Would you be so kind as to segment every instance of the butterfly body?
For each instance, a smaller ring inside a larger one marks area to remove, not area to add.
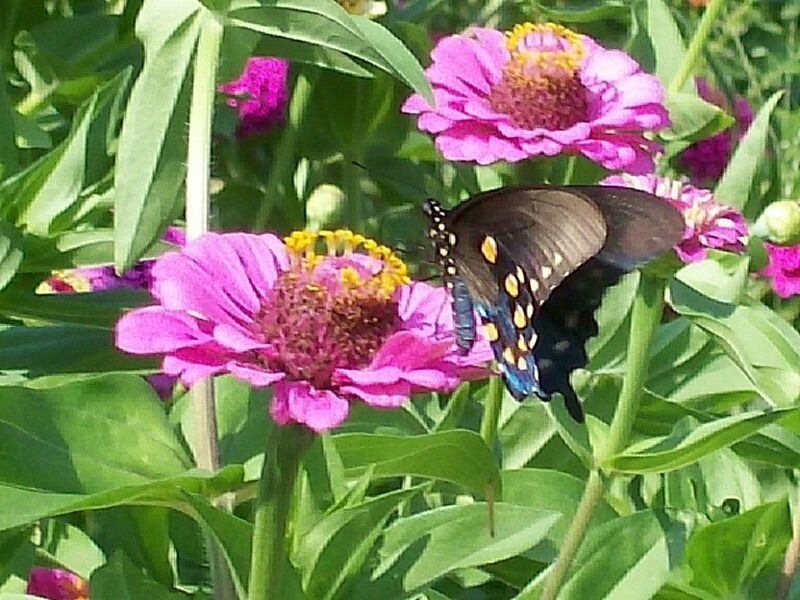
[[[618,280],[621,274],[671,248],[682,238],[683,218],[662,199],[633,189],[596,186],[503,188],[479,194],[448,211],[433,199],[422,205],[430,223],[428,233],[443,271],[443,280],[451,293],[457,348],[466,354],[475,342],[473,309],[478,313],[508,391],[518,400],[534,394],[546,401],[557,391],[563,395],[570,414],[580,422],[583,418],[582,409],[568,378],[572,371],[586,364],[585,340],[598,333],[593,311],[598,307],[604,290]]]

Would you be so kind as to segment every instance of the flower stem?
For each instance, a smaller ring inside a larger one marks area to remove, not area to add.
[[[194,69],[188,131],[187,171],[186,180],[186,230],[188,239],[194,239],[207,232],[209,211],[208,186],[210,175],[211,143],[211,130],[214,106],[217,66],[223,31],[223,25],[208,11],[200,32]],[[216,415],[212,380],[205,379],[194,384],[190,389],[195,425],[195,441],[194,445],[195,461],[199,468],[213,472],[220,468]],[[222,550],[211,535],[205,534],[205,542],[209,559],[214,597],[221,600],[233,600],[238,597]],[[218,507],[226,503],[225,499],[220,499]]]
[[[594,509],[597,504],[603,496],[604,488],[602,479],[598,470],[593,469],[590,473],[577,509],[563,542],[556,560],[545,582],[541,596],[541,600],[553,600],[556,596],[588,528]]]
[[[725,0],[711,0],[705,9],[697,28],[684,57],[677,71],[674,75],[668,86],[668,91],[672,93],[680,91],[689,77],[693,72],[703,50],[712,28],[717,21]]]
[[[493,449],[497,434],[499,417],[502,404],[502,400],[504,387],[500,376],[490,378],[487,392],[484,402],[480,430],[481,437],[489,448]]]
[[[289,510],[291,505],[292,495],[301,457],[313,438],[309,431],[299,426],[273,426],[267,442],[258,495],[254,511],[254,522],[248,600],[276,600],[282,598],[281,578],[283,566],[288,562],[286,536]]]
[[[608,437],[604,446],[595,456],[595,463],[601,465],[604,461],[618,453],[627,445],[639,405],[648,367],[650,343],[660,321],[663,310],[664,281],[642,272],[637,294],[634,300],[631,321],[631,334],[628,342],[627,365],[619,400],[610,427]],[[541,600],[553,600],[557,595],[563,581],[579,549],[588,527],[595,507],[603,496],[604,486],[599,470],[595,468],[590,473],[580,502],[555,562],[544,585]]]
[[[631,318],[631,332],[628,344],[626,370],[618,404],[613,416],[605,446],[600,457],[601,463],[624,449],[628,442],[638,410],[645,381],[648,372],[650,343],[662,317],[666,281],[642,272],[637,294],[634,300]]]
[[[275,158],[265,186],[264,199],[259,206],[254,219],[253,231],[263,231],[267,224],[271,210],[280,200],[286,200],[277,196],[285,196],[283,185],[290,174],[289,169],[296,165],[295,149],[300,129],[310,100],[316,73],[311,75],[301,72],[295,83],[289,103],[288,118],[285,124],[275,152]]]

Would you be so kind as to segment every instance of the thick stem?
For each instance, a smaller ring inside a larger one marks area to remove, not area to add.
[[[553,600],[556,596],[572,562],[577,553],[589,525],[595,507],[602,497],[604,490],[602,478],[597,470],[593,469],[590,473],[575,515],[567,532],[556,560],[545,582],[541,596],[541,600]]]
[[[596,462],[601,465],[605,460],[621,451],[627,445],[639,405],[648,367],[650,342],[662,316],[665,282],[642,272],[638,290],[633,304],[631,320],[631,334],[628,342],[627,365],[619,400],[611,423],[606,444],[597,455]],[[603,482],[598,469],[592,469],[577,510],[555,562],[544,585],[541,600],[553,600],[557,595],[563,581],[579,549],[588,527],[595,507],[602,497],[604,490]]]
[[[696,31],[691,41],[683,60],[668,87],[668,92],[676,92],[680,91],[686,81],[693,72],[703,50],[712,28],[718,19],[725,0],[712,0],[706,7]]]
[[[292,494],[298,471],[301,457],[314,437],[301,426],[287,426],[274,426],[268,437],[258,494],[254,510],[254,522],[248,600],[279,600],[282,596],[281,578],[283,566],[288,562],[286,536],[289,510],[291,506]]]
[[[209,11],[201,29],[195,58],[188,132],[187,170],[186,181],[186,230],[188,239],[194,239],[207,232],[209,209],[208,184],[210,176],[211,132],[216,86],[216,72],[223,31],[222,25]],[[220,468],[216,415],[212,380],[204,379],[191,386],[190,393],[195,425],[195,439],[194,443],[195,461],[199,468],[213,472]],[[220,600],[235,600],[237,596],[228,566],[221,549],[211,535],[205,534],[205,541],[209,559],[214,597]],[[216,505],[223,506],[226,501],[223,497]]]
[[[295,152],[298,136],[311,96],[311,92],[316,74],[311,77],[302,72],[296,80],[289,103],[288,116],[275,152],[275,158],[265,186],[264,199],[258,208],[254,221],[253,227],[255,231],[262,231],[266,226],[271,211],[275,204],[286,200],[280,197],[283,191],[283,185],[290,175],[290,169],[296,165]]]

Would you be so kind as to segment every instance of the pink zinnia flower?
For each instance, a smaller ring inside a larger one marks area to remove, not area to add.
[[[34,566],[29,573],[26,590],[27,594],[37,596],[51,600],[88,600],[89,592],[87,582],[77,575],[63,569]]]
[[[653,175],[633,175],[625,174],[608,176],[599,182],[603,185],[622,186],[642,190],[663,198],[683,213],[685,221],[683,240],[674,248],[681,260],[686,263],[705,259],[709,248],[740,252],[744,251],[748,231],[743,216],[733,208],[719,203],[710,191],[692,186],[686,182]]]
[[[786,298],[800,293],[800,244],[782,246],[765,242],[764,247],[768,253],[769,262],[767,266],[760,271],[760,275],[771,277],[772,288],[779,297]]]
[[[731,157],[734,147],[744,134],[752,122],[754,116],[751,108],[746,99],[738,95],[734,97],[732,107],[723,93],[714,88],[703,78],[696,78],[697,89],[700,96],[705,100],[719,107],[732,112],[736,122],[728,129],[694,143],[681,153],[680,162],[690,173],[694,182],[700,183],[717,180],[723,173]]]
[[[226,105],[238,109],[239,119],[237,134],[241,137],[262,133],[283,121],[288,97],[287,81],[288,77],[289,63],[284,59],[272,57],[255,56],[249,58],[239,78],[218,86],[219,91],[233,96],[226,100]]]
[[[412,95],[401,107],[405,113],[419,114],[418,127],[435,135],[437,148],[446,158],[487,164],[502,160],[513,162],[539,155],[552,156],[563,152],[581,154],[611,169],[625,169],[631,172],[647,172],[653,165],[649,154],[659,147],[642,136],[642,131],[662,128],[668,124],[667,111],[663,105],[664,89],[655,76],[642,72],[638,63],[622,51],[605,49],[590,38],[554,24],[534,25],[518,25],[508,34],[491,29],[475,28],[467,35],[451,35],[440,40],[431,53],[432,63],[425,72],[433,88],[436,107],[432,106],[418,94]]]
[[[188,244],[182,251],[165,254],[153,268],[153,293],[160,305],[130,311],[117,324],[117,347],[136,354],[164,353],[163,372],[180,376],[188,386],[203,377],[228,372],[256,386],[273,386],[272,418],[280,424],[299,422],[318,432],[337,426],[347,417],[350,401],[360,400],[377,407],[398,407],[415,391],[453,389],[463,377],[485,376],[489,372],[475,367],[493,357],[488,342],[482,338],[470,354],[460,357],[453,343],[453,325],[448,292],[422,283],[408,283],[405,266],[389,249],[348,231],[296,232],[283,241],[271,234],[208,234]]]

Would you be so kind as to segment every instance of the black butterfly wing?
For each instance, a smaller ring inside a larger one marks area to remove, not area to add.
[[[446,223],[447,230],[456,236],[453,257],[460,275],[465,279],[474,301],[490,304],[496,300],[499,285],[512,265],[521,265],[533,282],[531,289],[538,306],[545,302],[554,288],[568,275],[602,248],[606,237],[606,223],[600,210],[584,193],[558,188],[519,187],[515,188],[503,188],[479,194],[460,204],[447,214]],[[488,259],[487,252],[491,254],[493,241],[497,246],[498,258],[495,264]]]
[[[616,283],[622,274],[667,251],[681,240],[684,223],[682,215],[664,200],[645,192],[628,188],[599,186],[566,187],[583,193],[596,204],[603,214],[607,225],[607,237],[600,251],[566,278],[553,293],[537,316],[533,326],[540,334],[540,343],[535,352],[541,387],[546,394],[558,392],[564,396],[568,409],[574,418],[581,407],[570,381],[571,372],[585,365],[588,359],[585,348],[588,339],[598,334],[598,328],[594,313],[600,304],[605,290]]]
[[[452,267],[465,282],[480,317],[507,387],[516,398],[521,399],[533,393],[548,400],[551,394],[541,387],[537,363],[539,348],[551,342],[547,339],[542,340],[535,324],[540,309],[563,280],[602,247],[606,234],[606,225],[601,212],[587,197],[579,192],[550,188],[511,188],[479,195],[460,205],[448,215],[445,223],[448,234],[454,234],[456,243],[451,249]],[[581,418],[578,401],[569,410],[577,420]],[[456,327],[462,319],[456,310]]]

